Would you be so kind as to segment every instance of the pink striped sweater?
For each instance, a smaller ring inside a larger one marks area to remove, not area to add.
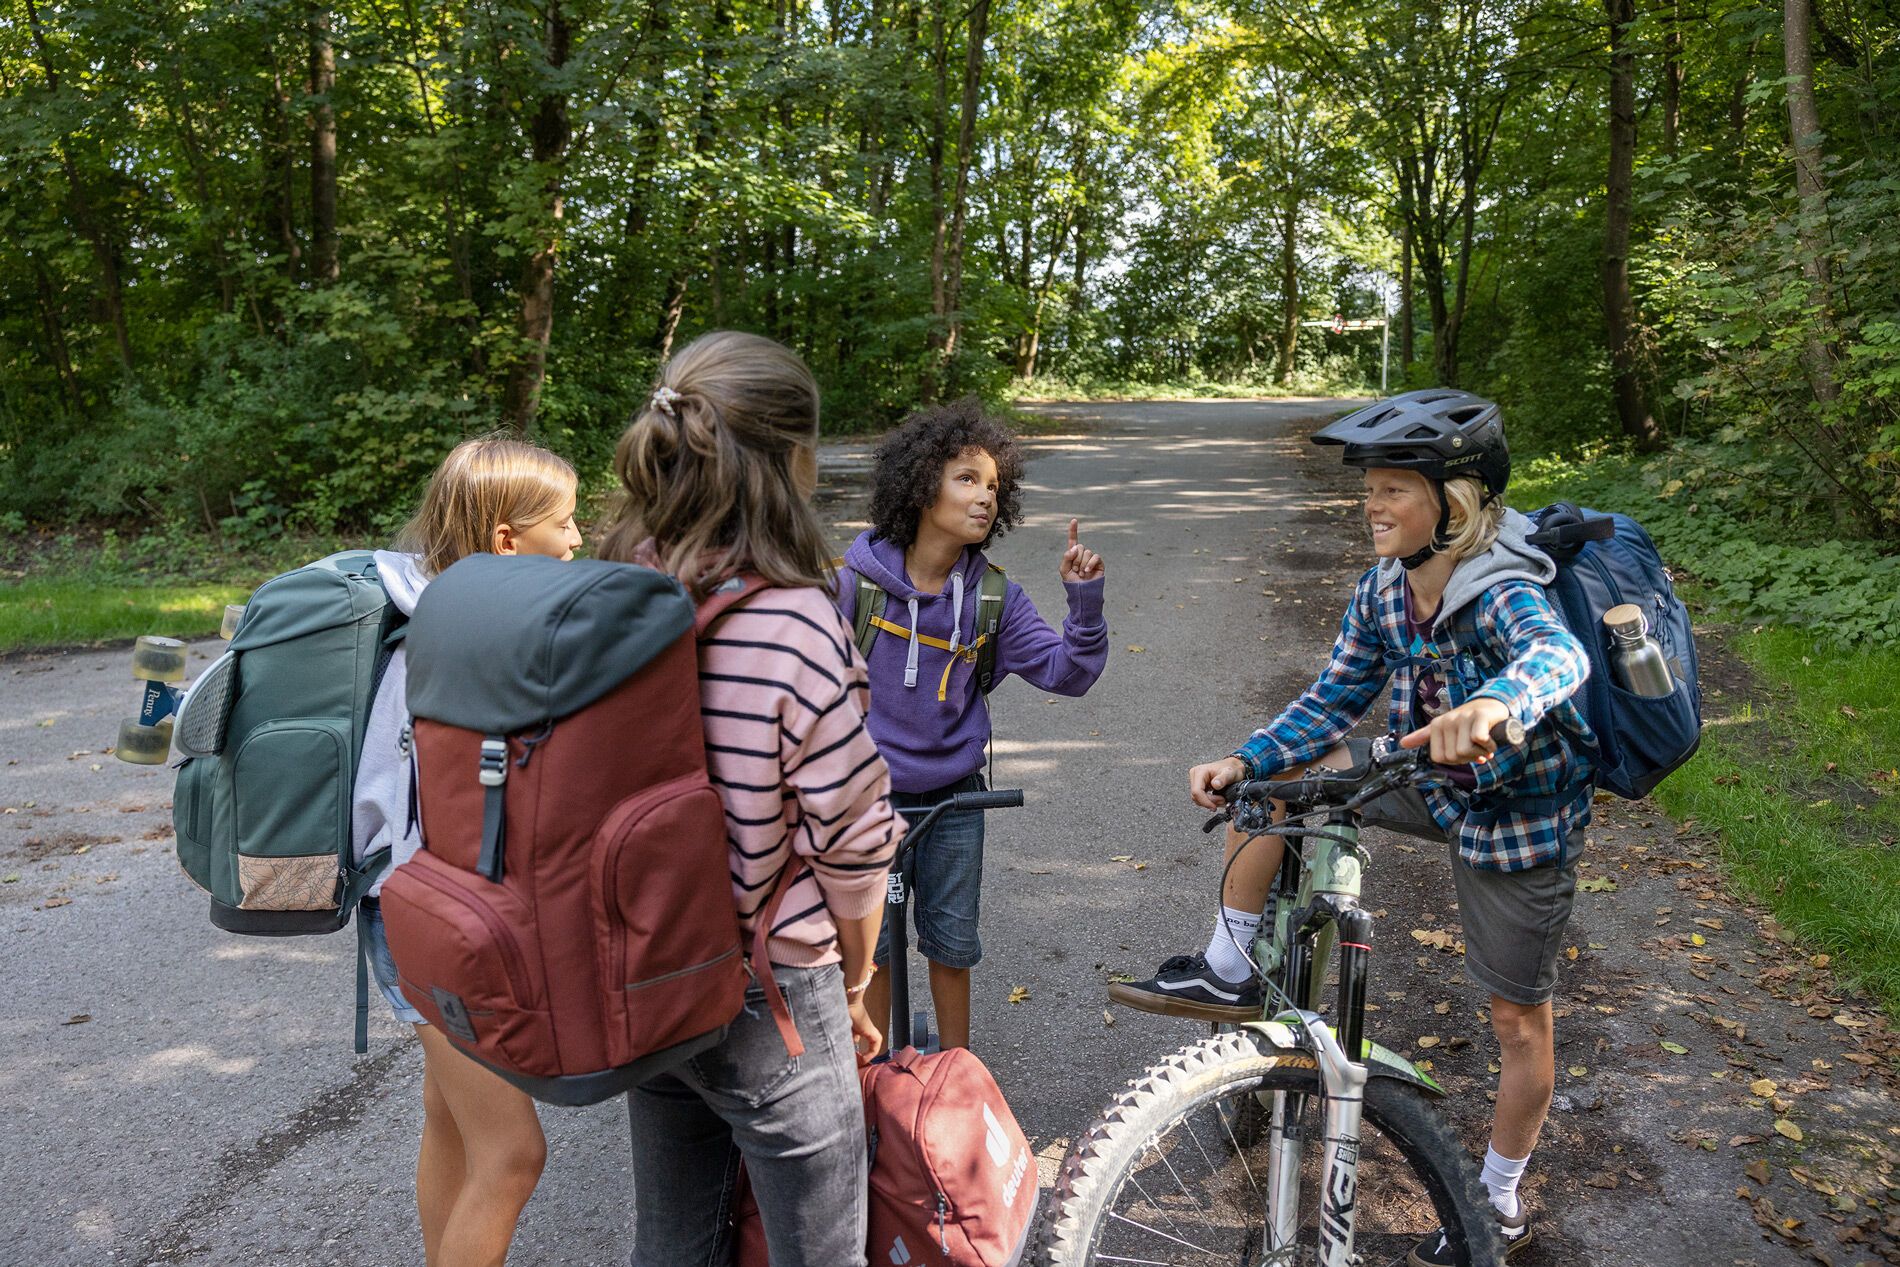
[[[889,772],[865,726],[869,687],[864,663],[830,596],[820,589],[767,589],[718,621],[700,643],[700,682],[709,774],[725,805],[732,886],[748,947],[756,919],[786,864],[802,869],[780,908],[767,945],[772,963],[809,966],[840,960],[833,915],[858,919],[878,909],[884,898],[886,876],[905,822],[889,805]]]

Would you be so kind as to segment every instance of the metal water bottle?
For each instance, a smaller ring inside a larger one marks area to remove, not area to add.
[[[1675,682],[1660,644],[1648,635],[1647,622],[1641,609],[1633,604],[1621,604],[1604,613],[1603,622],[1610,635],[1612,672],[1618,686],[1636,695],[1648,697],[1665,697],[1675,690]]]

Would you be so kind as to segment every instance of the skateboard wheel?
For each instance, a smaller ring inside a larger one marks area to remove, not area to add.
[[[228,641],[233,637],[245,610],[245,605],[239,604],[234,604],[225,606],[220,632],[220,637]]]
[[[133,655],[132,676],[136,679],[163,682],[173,682],[183,680],[186,670],[186,647],[182,641],[165,637],[143,636],[136,640]]]
[[[160,765],[165,763],[169,751],[173,726],[172,719],[166,718],[155,726],[143,726],[134,718],[126,718],[121,724],[115,755],[131,764]]]

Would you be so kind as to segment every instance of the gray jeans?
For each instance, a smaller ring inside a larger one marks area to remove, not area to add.
[[[741,1156],[762,1217],[773,1267],[864,1267],[866,1234],[867,1148],[861,1095],[840,966],[833,964],[813,968],[773,967],[806,1053],[790,1057],[758,985],[748,988],[745,1006],[721,1044],[628,1093],[635,1213],[631,1267],[726,1267],[731,1262],[730,1205]]]

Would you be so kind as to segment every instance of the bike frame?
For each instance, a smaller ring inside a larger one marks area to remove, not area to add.
[[[1278,903],[1272,929],[1263,928],[1255,946],[1256,960],[1270,970],[1282,968],[1286,994],[1296,1006],[1274,1017],[1317,1062],[1324,1091],[1319,1258],[1324,1267],[1352,1267],[1360,1129],[1368,1071],[1364,1059],[1364,1008],[1371,942],[1371,918],[1358,907],[1365,861],[1359,845],[1360,814],[1354,808],[1331,811],[1322,826],[1280,828],[1289,844],[1275,887]],[[1291,1263],[1300,1222],[1299,1179],[1306,1141],[1300,1123],[1306,1097],[1302,1093],[1274,1092],[1269,1110],[1266,1264]],[[1340,953],[1338,1012],[1345,1040],[1338,1038],[1317,1011],[1336,942]]]

